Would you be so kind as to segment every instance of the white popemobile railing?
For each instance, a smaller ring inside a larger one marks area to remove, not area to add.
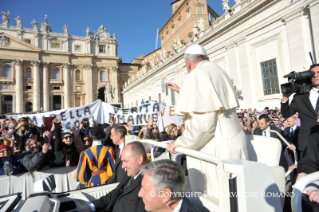
[[[292,211],[295,212],[301,212],[302,210],[302,198],[304,191],[305,187],[311,183],[319,180],[319,172],[315,172],[311,174],[310,174],[299,179],[293,187],[293,191],[294,195],[292,198],[291,203]]]
[[[180,147],[177,147],[176,150],[178,152],[186,155],[192,157],[208,162],[212,163],[216,165],[219,163],[217,162],[223,161],[219,158],[218,158],[206,153],[202,153],[202,151],[199,155],[197,151],[196,151]],[[153,145],[153,146],[157,146],[166,149],[167,143],[171,142],[170,141],[164,142],[158,142],[153,140],[145,139],[143,140],[138,140],[141,142]],[[152,155],[152,158],[155,158],[154,157],[153,153],[154,149],[153,147],[151,151]]]
[[[279,136],[282,141],[288,146],[290,146],[292,145],[288,143],[282,135],[278,132],[274,130],[269,130],[270,132],[275,133]],[[295,161],[294,164],[296,165],[298,164],[297,160],[298,162],[298,157],[295,149],[293,152],[294,153],[294,157]],[[286,177],[294,170],[288,170],[285,175],[285,177]]]

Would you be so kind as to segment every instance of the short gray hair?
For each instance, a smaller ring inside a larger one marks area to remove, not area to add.
[[[184,58],[185,60],[187,59],[191,61],[192,63],[196,63],[200,61],[206,60],[210,59],[208,57],[204,55],[192,54],[184,54]]]
[[[141,174],[147,174],[152,177],[152,183],[156,191],[156,193],[158,193],[166,188],[170,189],[172,193],[170,196],[172,201],[173,200],[178,200],[182,199],[183,195],[183,193],[185,190],[185,172],[183,167],[177,163],[173,161],[166,159],[164,160],[160,160],[149,163],[141,168]]]
[[[27,140],[26,138],[25,145],[26,146],[28,146],[29,145],[31,141],[35,141],[35,139],[33,138],[28,138]]]

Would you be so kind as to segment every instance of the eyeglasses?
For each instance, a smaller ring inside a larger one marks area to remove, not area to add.
[[[1,150],[0,153],[8,152],[12,151],[8,148]]]
[[[153,128],[156,130],[159,128],[155,127]]]
[[[65,136],[64,139],[66,139],[70,138],[71,140],[72,136]]]
[[[276,121],[280,121],[278,120],[273,120]]]
[[[89,139],[84,139],[84,141],[89,141]]]

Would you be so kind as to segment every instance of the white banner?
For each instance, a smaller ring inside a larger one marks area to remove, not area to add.
[[[60,118],[63,124],[68,123],[78,128],[83,118],[93,118],[99,123],[110,123],[110,115],[114,113],[117,123],[121,123],[133,121],[133,125],[141,126],[139,125],[147,125],[148,121],[148,117],[152,116],[154,122],[157,122],[159,117],[160,111],[165,106],[152,101],[152,103],[126,109],[122,109],[114,107],[111,105],[101,101],[97,100],[91,104],[79,107],[65,109],[43,113],[33,114],[7,115],[6,119],[12,118],[17,120],[22,117],[25,117],[38,126],[42,125],[45,117],[55,117]]]
[[[172,123],[176,124],[177,126],[177,127],[182,125],[183,123],[183,118],[179,116],[175,115],[175,105],[171,105],[173,106],[165,106],[165,107],[161,109],[160,113],[161,117],[158,121],[157,126],[158,124],[159,132],[160,132],[164,131],[164,128]]]

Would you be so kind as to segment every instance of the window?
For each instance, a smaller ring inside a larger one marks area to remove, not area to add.
[[[25,42],[29,44],[31,44],[31,39],[24,39],[24,43]]]
[[[261,63],[261,67],[263,79],[264,93],[264,95],[268,95],[280,93],[278,79],[276,63],[276,59],[271,59],[273,60],[266,61]]]
[[[81,79],[80,74],[81,76],[80,70],[76,70],[75,75],[76,81],[79,81]]]
[[[158,103],[161,103],[161,93],[158,93]]]
[[[60,90],[60,87],[53,87],[53,90]]]
[[[51,41],[51,48],[60,48],[61,46],[60,42],[56,39],[52,40]]]
[[[182,19],[179,19],[179,26],[182,26]]]
[[[99,53],[105,53],[106,51],[105,45],[100,45],[99,48]]]
[[[171,90],[171,104],[174,105],[175,105],[175,91]]]
[[[77,51],[81,51],[81,45],[74,45],[74,50]]]
[[[26,77],[27,79],[31,79],[32,77],[31,68],[27,68],[26,71]]]
[[[123,79],[122,81],[122,85],[125,85],[125,81]]]
[[[136,99],[136,106],[138,106],[138,101]]]
[[[202,6],[198,7],[198,13],[202,13],[203,11],[202,12],[202,7],[200,7]]]
[[[178,8],[178,6],[175,6],[175,10],[179,9]]]
[[[11,66],[7,65],[5,67],[4,65],[3,72],[3,77],[5,77],[10,78],[11,76]]]
[[[105,71],[101,71],[100,74],[100,81],[105,82],[106,80],[106,75]]]
[[[26,90],[31,90],[33,88],[30,86],[26,86]]]
[[[172,33],[175,33],[175,27],[172,27]]]
[[[151,96],[149,96],[149,100],[151,101]]]
[[[187,13],[187,18],[191,17],[190,16],[190,10],[188,10]]]
[[[58,69],[54,69],[53,72],[53,79],[60,79],[60,70]]]

